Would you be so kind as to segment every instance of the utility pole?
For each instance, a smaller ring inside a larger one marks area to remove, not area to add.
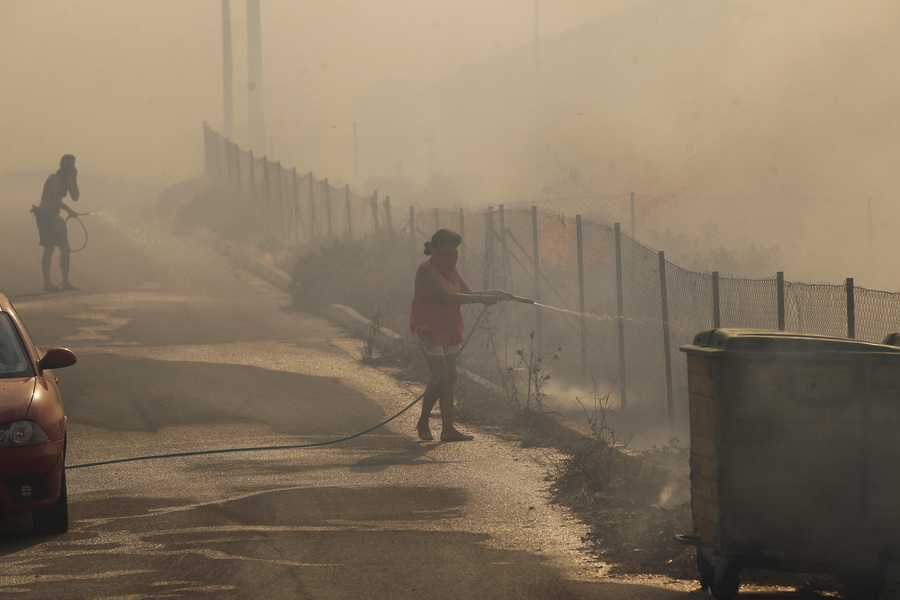
[[[222,27],[223,57],[223,86],[224,110],[223,117],[225,138],[232,139],[233,134],[233,72],[231,26],[231,19],[230,0],[222,0]]]
[[[251,144],[257,152],[264,155],[266,151],[266,129],[265,124],[262,67],[261,14],[260,4],[259,0],[247,0],[247,22],[248,68],[248,94],[250,133]]]
[[[540,109],[541,111],[540,76],[541,59],[540,50],[540,0],[535,0],[534,38],[534,122],[535,160],[539,162],[538,158],[542,141],[541,137],[541,126]]]

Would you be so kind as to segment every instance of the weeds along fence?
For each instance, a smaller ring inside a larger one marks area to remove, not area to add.
[[[413,271],[421,256],[422,244],[440,226],[458,230],[463,238],[458,268],[472,288],[500,288],[534,300],[537,304],[501,303],[492,308],[467,349],[467,363],[483,367],[481,372],[514,393],[525,393],[513,379],[515,373],[539,366],[553,372],[554,390],[584,399],[597,387],[609,391],[612,405],[665,419],[673,431],[682,431],[688,421],[686,360],[678,347],[691,342],[697,332],[716,327],[757,328],[881,341],[891,332],[900,330],[900,294],[855,287],[852,278],[840,285],[787,282],[781,273],[760,280],[689,271],[666,260],[664,252],[650,249],[623,233],[619,224],[610,225],[545,211],[537,207],[488,207],[482,210],[409,208],[403,212],[375,193],[362,196],[306,175],[254,156],[206,127],[206,174],[231,201],[250,208],[254,218],[246,224],[261,237],[273,237],[287,244],[318,244],[327,239],[361,238],[385,231],[399,244],[408,244],[409,263],[388,266]],[[404,302],[411,300],[412,284],[405,292]],[[466,306],[470,323],[476,310]]]

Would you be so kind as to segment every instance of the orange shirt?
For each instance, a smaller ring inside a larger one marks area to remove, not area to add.
[[[410,330],[415,333],[421,334],[432,344],[438,346],[449,346],[462,344],[464,327],[460,305],[456,304],[444,303],[423,284],[417,269],[410,319]],[[430,261],[425,261],[429,267],[437,270],[444,285],[451,293],[461,293],[461,288],[458,272],[454,270],[447,279],[440,272]]]

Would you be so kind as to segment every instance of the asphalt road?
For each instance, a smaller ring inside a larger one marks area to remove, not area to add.
[[[623,583],[605,578],[604,569],[581,550],[582,525],[546,500],[545,463],[539,452],[521,449],[481,431],[471,443],[420,443],[414,436],[415,409],[373,433],[340,444],[309,449],[246,452],[141,461],[69,470],[71,530],[60,536],[31,536],[27,517],[0,522],[0,596],[19,598],[552,598],[665,599],[697,597],[687,592],[697,586],[654,578]],[[197,241],[167,235],[152,220],[138,220],[94,204],[83,209],[102,211],[83,218],[91,236],[85,250],[73,256],[72,280],[81,292],[40,293],[38,237],[24,200],[5,193],[0,228],[0,289],[12,298],[40,347],[67,346],[78,354],[78,365],[57,372],[69,414],[68,466],[101,460],[196,450],[299,444],[328,440],[366,429],[407,405],[421,392],[359,362],[361,344],[321,317],[287,311],[288,297]],[[89,190],[84,186],[81,205],[88,204]]]

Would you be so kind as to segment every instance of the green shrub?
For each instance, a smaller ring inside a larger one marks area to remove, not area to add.
[[[293,303],[298,309],[319,311],[329,304],[344,304],[370,319],[374,314],[389,315],[407,315],[412,296],[416,262],[410,255],[408,238],[399,234],[380,233],[361,240],[348,240],[338,239],[328,245],[304,252],[298,256],[291,271],[293,282]]]

